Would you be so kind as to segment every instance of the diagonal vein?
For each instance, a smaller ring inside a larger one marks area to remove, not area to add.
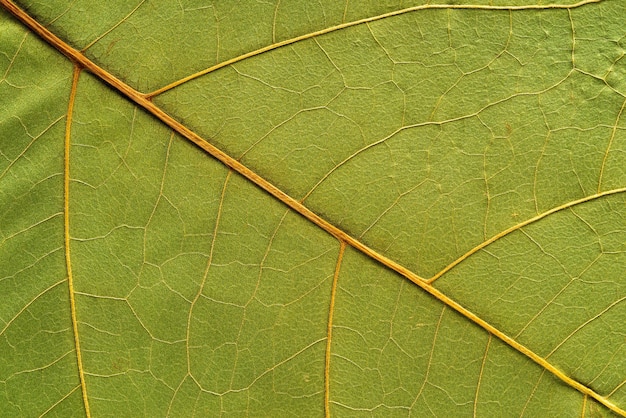
[[[321,217],[240,162],[211,144],[158,107],[145,95],[132,88],[90,60],[81,53],[66,43],[9,0],[0,0],[0,4],[30,29],[76,64],[75,75],[76,79],[81,68],[85,68],[158,119],[221,162],[276,198],[301,215],[336,238],[341,242],[354,248],[403,276],[440,301],[529,358],[573,388],[593,398],[618,414],[626,416],[626,411],[614,404],[608,399],[568,376],[543,358],[447,296],[416,274],[367,246]],[[573,8],[584,4],[597,2],[600,0],[590,0],[567,6],[552,5],[528,7],[520,7],[537,9],[554,8]],[[85,404],[89,417],[89,412],[80,357],[79,354],[79,367]],[[75,319],[73,316],[77,348],[78,344]],[[71,290],[72,307],[74,311],[73,294]],[[505,10],[517,9],[510,6]],[[487,9],[494,8],[489,6],[483,6]],[[452,8],[449,4],[443,8]],[[69,163],[66,158],[66,169]],[[70,239],[66,232],[66,240]],[[70,290],[72,282],[70,278]]]
[[[40,418],[43,417],[53,410],[64,401],[68,398],[77,390],[82,386],[78,385],[64,395],[47,409],[42,413],[40,414]]]

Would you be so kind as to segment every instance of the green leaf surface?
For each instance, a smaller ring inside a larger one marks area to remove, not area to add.
[[[18,12],[8,0],[0,0],[0,211],[0,417],[374,416],[587,417],[626,415],[626,121],[626,2],[618,0],[549,3],[511,0],[438,3],[379,1],[260,2],[208,1],[19,1]]]

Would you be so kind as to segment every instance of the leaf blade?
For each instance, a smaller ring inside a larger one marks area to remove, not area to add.
[[[132,381],[136,384],[140,386],[141,386],[145,385],[145,389],[149,390],[152,386],[148,383],[147,382],[151,379],[145,380],[145,377],[148,375],[145,373],[143,373],[143,377],[141,377],[141,372],[137,373],[137,370],[133,370],[131,374],[135,373],[134,374],[135,377],[130,379]],[[296,359],[301,355],[298,353],[302,353],[307,350],[307,347],[313,347],[313,345],[320,344],[318,343],[322,340],[319,339],[315,340],[311,343],[312,345],[305,346],[305,348],[301,350],[296,352],[293,357],[287,357],[285,361],[289,362],[292,359]],[[246,405],[245,399],[244,398],[246,397],[240,397],[239,401],[235,400],[233,404],[230,404],[235,406],[235,410],[237,408],[243,407],[245,408],[246,407],[241,405]],[[140,356],[134,361],[139,361],[139,365],[143,364],[144,370],[145,368],[146,360],[145,356]],[[92,314],[88,317],[93,318],[104,317],[104,311],[100,312],[102,313],[98,313],[92,312]],[[161,209],[157,210],[156,208],[152,208],[152,213],[155,214],[164,213],[164,214],[168,212],[167,210],[163,209]],[[138,333],[144,333],[147,329],[146,325],[144,325],[140,320],[141,326],[136,329],[140,332]],[[134,310],[133,306],[129,305],[128,305],[132,314],[131,316],[134,316],[133,315],[138,319],[137,313]],[[140,101],[141,101],[141,96],[132,92],[132,90],[128,90],[131,92],[131,96]],[[176,246],[176,239],[173,239],[172,242],[168,243],[165,247],[166,248],[169,246],[174,245],[175,248]],[[179,229],[180,231],[180,226],[177,227],[175,223],[171,225],[175,227],[171,229],[175,236],[176,233],[177,232],[173,230]],[[618,132],[617,127],[617,123],[615,123],[615,124],[611,126],[612,130],[614,133]],[[152,252],[150,256],[150,258],[157,257],[158,259],[159,255],[159,252]],[[178,388],[182,388],[184,383],[189,381],[183,379],[177,387]],[[144,408],[149,408],[147,405],[151,403],[149,402],[144,401],[143,407],[145,412],[147,409]],[[158,183],[158,178],[160,178],[164,176],[164,174],[161,174],[161,176],[154,179],[152,183]],[[167,254],[171,252],[171,248],[169,249],[161,252],[161,254]],[[118,314],[120,318],[122,318],[126,315],[128,318],[128,314],[123,314],[121,311]],[[158,239],[159,235],[157,230],[156,232],[155,230],[156,234],[152,234],[151,237],[154,237]],[[149,341],[150,339],[155,340],[155,337],[152,335],[149,336],[151,337],[146,340],[144,337],[144,341]],[[177,205],[170,205],[170,209],[174,210],[175,212]],[[172,214],[171,213],[168,215],[162,215],[166,218],[172,218]],[[85,296],[87,299],[92,296],[86,293],[80,297]],[[147,294],[138,299],[139,301],[144,300],[145,300]],[[484,347],[484,346],[479,350],[483,353],[486,351]],[[163,397],[159,397],[160,399],[159,404],[162,405]],[[170,236],[170,234],[166,232],[163,236]],[[141,392],[137,392],[137,396],[142,396]],[[171,409],[172,403],[170,403],[170,407],[167,407],[169,411]],[[101,289],[101,290],[96,293],[103,293],[103,289]],[[582,408],[584,411],[586,407],[583,404]],[[174,393],[178,393],[178,389],[176,389]],[[150,326],[147,327],[151,329],[154,325]],[[141,409],[136,409],[137,412],[141,411]],[[142,328],[145,330],[143,331],[142,331],[138,328]],[[114,389],[110,386],[108,390]],[[146,398],[144,393],[144,399],[149,399],[151,398]],[[479,390],[475,389],[474,391],[475,393]],[[120,249],[118,248],[117,250],[119,254]],[[131,320],[125,322],[132,322],[132,317]],[[264,376],[263,372],[260,377]],[[119,264],[124,265],[124,262]],[[317,358],[321,357],[318,354]],[[284,363],[278,362],[282,365]],[[272,183],[268,183],[269,186]],[[85,311],[87,311],[87,308],[85,308]],[[125,308],[127,312],[129,310]],[[444,375],[448,375],[445,372]],[[126,379],[129,376],[125,376]],[[172,387],[168,389],[172,390]],[[531,399],[535,399],[532,396]],[[127,405],[128,408],[131,405]],[[478,356],[482,359],[483,357]],[[170,139],[170,144],[171,142],[171,137]],[[141,309],[146,309],[145,307]],[[107,292],[105,291],[104,291],[105,294]],[[189,363],[189,360],[186,361]],[[619,117],[617,120],[619,121]],[[608,153],[604,155],[608,155]],[[332,271],[332,267],[330,270]],[[142,360],[138,359],[142,358]],[[93,378],[95,379],[95,375]],[[193,383],[194,385],[197,383]],[[288,198],[288,195],[284,195],[287,196]],[[279,406],[276,407],[280,408]],[[165,212],[162,211],[165,210]],[[163,257],[163,255],[160,256]],[[148,334],[150,334],[149,331]],[[284,356],[283,359],[285,359]],[[308,363],[311,364],[311,362]],[[243,401],[243,403],[240,402]],[[298,205],[293,205],[296,206]],[[159,331],[162,332],[164,331]],[[209,339],[210,341],[210,336]],[[95,341],[98,339],[94,340]],[[96,361],[98,360],[93,360]]]

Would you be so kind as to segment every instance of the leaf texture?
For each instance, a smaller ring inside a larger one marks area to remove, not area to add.
[[[0,416],[547,416],[626,416],[626,279],[626,130],[622,115],[626,106],[624,1],[422,3],[351,1],[239,3],[235,2],[18,2],[0,1],[0,198]]]

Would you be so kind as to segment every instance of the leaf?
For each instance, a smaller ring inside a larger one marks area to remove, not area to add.
[[[625,2],[603,0],[550,4],[525,1],[398,5],[393,2],[176,2],[20,2],[0,1],[4,7],[0,23],[0,406],[0,416],[452,416],[626,416],[626,280],[626,163]]]

